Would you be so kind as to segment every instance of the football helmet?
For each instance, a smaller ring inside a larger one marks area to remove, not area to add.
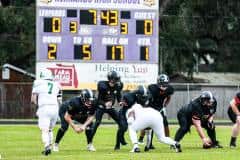
[[[48,69],[43,69],[42,71],[41,69],[40,75],[40,79],[49,80],[53,80],[53,76],[52,71],[51,71]]]
[[[109,81],[111,80],[115,82],[120,81],[120,75],[115,71],[110,71],[109,73],[108,71],[107,77]]]
[[[203,91],[200,96],[202,102],[207,100],[208,101],[212,103],[215,101],[214,98],[213,94],[209,91]]]
[[[148,100],[148,92],[146,87],[142,85],[139,85],[136,91],[137,103],[138,103],[142,105],[146,105]]]
[[[88,107],[91,107],[95,100],[95,97],[92,91],[93,90],[87,89],[86,89],[82,90],[82,92],[80,93],[80,97],[84,105]]]
[[[160,74],[157,78],[157,82],[158,84],[169,83],[169,77],[165,74]]]

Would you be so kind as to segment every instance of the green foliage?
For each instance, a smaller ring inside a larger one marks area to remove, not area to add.
[[[0,9],[0,26],[1,24],[0,33],[0,49],[1,47],[0,54],[0,65],[3,65],[5,63],[9,63],[26,69],[30,69],[30,71],[34,71],[34,63],[32,63],[35,58],[35,14],[34,16],[35,11],[35,7],[17,7],[9,6]],[[20,1],[16,1],[16,5],[21,5]]]
[[[190,0],[192,1],[184,0],[179,1],[172,1],[165,10],[163,17],[160,17],[161,23],[161,29],[160,36],[162,36],[160,42],[160,48],[164,44],[164,65],[164,70],[171,74],[175,72],[189,72],[189,76],[194,71],[197,60],[203,60],[207,64],[211,63],[207,57],[209,55],[215,61],[211,65],[213,70],[209,71],[232,72],[239,72],[240,70],[239,64],[240,54],[239,55],[240,48],[239,44],[240,30],[240,9],[239,11],[240,2],[236,0],[231,1],[215,0]],[[166,41],[169,45],[165,45]],[[170,56],[174,59],[169,59]]]

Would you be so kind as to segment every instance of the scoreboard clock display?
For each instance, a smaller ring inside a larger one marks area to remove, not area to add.
[[[115,70],[119,72],[128,89],[135,85],[141,84],[145,84],[153,82],[157,76],[158,69],[158,8],[159,10],[158,0],[37,0],[37,20],[36,24],[37,50],[37,67],[37,75],[42,68],[48,68],[55,74],[55,78],[61,82],[65,89],[79,89],[87,87],[94,89],[96,88],[96,82],[104,78],[104,74],[111,70]],[[68,67],[71,71],[65,72]],[[76,80],[78,81],[77,85],[74,84]],[[67,80],[69,85],[64,84]]]

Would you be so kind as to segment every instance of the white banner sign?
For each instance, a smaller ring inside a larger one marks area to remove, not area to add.
[[[112,9],[116,9],[114,8],[123,9],[143,9],[148,10],[148,9],[152,10],[154,9],[158,10],[159,0],[37,0],[37,6],[46,7],[54,7],[58,8],[61,7],[66,7],[83,8],[84,5],[84,8],[93,8]]]
[[[37,72],[35,73],[39,74],[41,69],[47,68],[47,69],[51,70],[55,77],[55,80],[60,82],[64,89],[69,90],[75,90],[87,88],[95,90],[97,86],[97,82],[101,80],[107,80],[107,73],[113,70],[117,72],[121,75],[121,79],[124,84],[124,90],[130,90],[135,89],[138,85],[142,84],[143,85],[147,85],[151,83],[156,83],[157,76],[158,72],[158,68],[157,64],[131,64],[127,63],[123,64],[117,63],[60,63],[39,62],[37,65]],[[38,79],[41,75],[37,75]]]

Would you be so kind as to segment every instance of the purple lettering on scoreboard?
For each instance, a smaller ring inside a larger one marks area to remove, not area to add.
[[[66,61],[87,60],[90,62],[103,62],[110,61],[133,62],[158,63],[158,16],[155,10],[150,11],[138,10],[120,10],[112,9],[114,10],[94,9],[63,9],[65,8],[52,9],[41,7],[38,10],[37,32],[39,33],[37,41],[37,61]]]

